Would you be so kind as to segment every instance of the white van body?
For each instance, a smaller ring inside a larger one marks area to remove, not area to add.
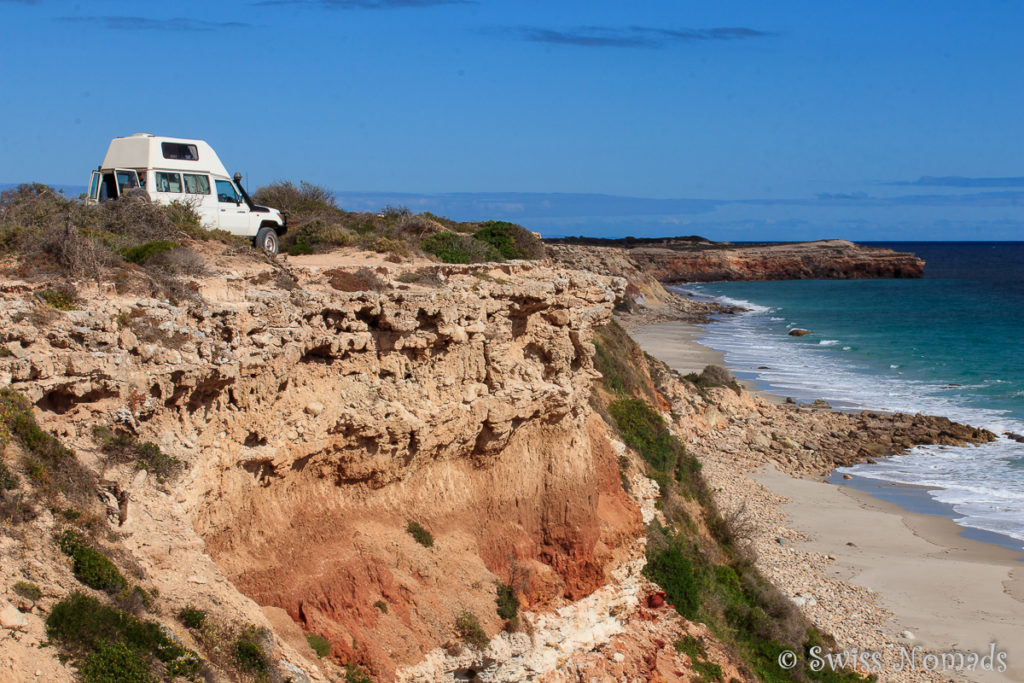
[[[286,231],[286,220],[279,210],[255,205],[239,182],[241,178],[237,173],[233,180],[214,151],[205,141],[157,136],[141,133],[126,137],[115,138],[111,141],[102,164],[91,176],[86,202],[90,203],[135,196],[164,205],[177,201],[194,206],[205,228],[224,230],[233,234],[253,238],[257,246],[273,254],[277,252],[280,235]]]

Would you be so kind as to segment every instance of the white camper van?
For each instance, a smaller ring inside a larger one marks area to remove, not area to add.
[[[286,231],[286,220],[279,210],[256,205],[241,185],[241,174],[236,173],[232,179],[214,151],[205,141],[164,137],[141,133],[112,140],[101,166],[92,172],[87,203],[93,203],[125,197],[134,197],[164,204],[179,201],[192,205],[198,213],[204,226],[210,229],[218,228],[234,234],[253,238],[256,245],[271,254],[277,254],[280,235]]]

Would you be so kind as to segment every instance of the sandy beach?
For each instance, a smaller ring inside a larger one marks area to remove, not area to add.
[[[719,505],[727,511],[744,501],[756,528],[753,541],[760,569],[814,621],[836,636],[840,649],[890,650],[879,678],[883,681],[966,680],[1024,682],[1024,554],[961,536],[963,529],[947,517],[913,512],[853,488],[810,478],[796,478],[766,463],[765,456],[732,442],[727,428],[692,446],[705,463],[705,474],[719,493]],[[694,341],[700,330],[696,325],[673,322],[647,326],[631,333],[645,351],[682,373],[698,371],[708,363],[722,364],[722,356]],[[1006,671],[926,671],[922,670],[895,672],[900,647],[911,653],[916,646],[935,653],[956,651],[988,654],[994,642],[996,653],[1005,652]]]

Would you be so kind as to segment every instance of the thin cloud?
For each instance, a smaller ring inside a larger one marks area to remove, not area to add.
[[[593,47],[632,48],[659,48],[671,43],[713,41],[730,41],[768,37],[776,34],[745,27],[718,27],[706,29],[695,29],[685,28],[671,29],[636,26],[618,28],[587,26],[561,30],[539,27],[521,26],[507,29],[503,31],[527,42]]]
[[[895,181],[882,183],[883,185],[898,186],[948,187],[955,188],[999,188],[1024,187],[1024,177],[981,177],[977,178],[956,176],[935,177],[931,176],[923,176],[913,181]]]
[[[83,16],[81,17],[59,17],[57,21],[68,23],[81,23],[96,24],[111,30],[136,31],[200,32],[245,28],[250,27],[248,23],[232,21],[207,21],[181,17],[164,19],[124,16]]]
[[[263,0],[254,4],[258,6],[306,6],[337,10],[367,10],[390,9],[424,8],[453,5],[473,5],[478,4],[477,0]]]

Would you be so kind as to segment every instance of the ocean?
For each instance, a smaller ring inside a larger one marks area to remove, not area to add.
[[[705,327],[700,342],[725,354],[727,366],[740,378],[752,380],[758,387],[804,404],[820,397],[837,409],[891,411],[939,415],[996,432],[998,441],[977,447],[918,447],[904,455],[839,471],[874,480],[926,487],[933,500],[946,505],[958,524],[1011,538],[1016,548],[1024,548],[1024,445],[1009,438],[1007,432],[1024,435],[1024,242],[907,242],[874,244],[913,253],[927,260],[923,280],[821,280],[703,283],[678,286],[680,290],[750,308],[750,312],[722,316]],[[790,337],[787,331],[798,327],[813,331],[805,337]]]

